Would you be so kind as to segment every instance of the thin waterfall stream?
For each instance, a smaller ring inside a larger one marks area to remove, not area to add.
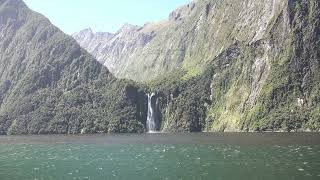
[[[156,132],[157,130],[156,123],[156,119],[155,114],[156,116],[155,109],[153,106],[152,100],[154,100],[151,98],[155,97],[155,93],[150,93],[152,94],[148,94],[148,107],[147,124],[148,131],[149,133]]]

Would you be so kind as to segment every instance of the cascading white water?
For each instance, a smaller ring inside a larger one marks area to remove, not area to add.
[[[155,95],[155,93],[150,93],[152,94],[148,94],[148,109],[147,122],[148,132],[152,132],[151,133],[156,131],[156,127],[155,116],[154,108],[152,106],[152,99]]]

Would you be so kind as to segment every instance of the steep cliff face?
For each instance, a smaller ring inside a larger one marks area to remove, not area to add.
[[[170,14],[169,19],[161,22],[147,24],[142,27],[126,25],[114,34],[106,33],[94,33],[89,29],[74,35],[75,39],[118,77],[131,79],[144,82],[148,86],[147,90],[152,96],[150,103],[156,114],[156,129],[169,132],[176,131],[289,131],[302,129],[320,131],[320,75],[319,71],[320,61],[319,51],[320,35],[320,2],[316,0],[247,0],[243,1],[225,0],[198,0],[179,8]],[[145,130],[148,100],[144,92],[135,85],[124,80],[117,80],[93,58],[80,48],[75,41],[54,27],[42,16],[30,11],[20,0],[0,0],[0,64],[0,103],[0,133],[48,133],[111,132],[141,132]]]
[[[187,78],[189,71],[170,75],[165,81],[157,79],[155,88],[167,93],[162,98],[168,104],[162,107],[165,115],[163,118],[164,130],[184,130],[199,131],[199,129],[206,131],[289,131],[302,129],[319,131],[320,126],[319,95],[319,59],[319,27],[320,2],[314,0],[304,1],[281,1],[265,1],[265,3],[257,3],[248,1],[238,4],[229,4],[226,8],[247,6],[247,9],[243,7],[242,11],[238,11],[239,18],[233,19],[229,17],[225,21],[233,21],[232,28],[232,33],[227,36],[222,33],[218,38],[224,35],[222,40],[224,48],[210,61],[199,63],[206,67],[204,72],[195,77]],[[207,43],[214,42],[216,38],[209,38],[208,42],[200,44],[205,48]],[[229,33],[228,28],[223,28],[223,33]],[[234,31],[237,27],[247,31]],[[204,53],[204,60],[209,53]],[[242,21],[245,16],[248,22]],[[232,36],[236,39],[231,41]],[[230,12],[237,12],[236,9]]]
[[[131,82],[117,80],[110,72],[78,45],[74,39],[66,35],[53,25],[43,16],[30,10],[21,0],[0,0],[0,118],[0,134],[31,134],[54,133],[86,133],[109,132],[143,132],[146,116],[145,108],[146,100],[145,95]]]
[[[114,67],[113,71],[117,76],[142,81],[148,81],[152,91],[156,92],[162,111],[162,130],[167,131],[248,131],[281,130],[288,131],[302,129],[319,130],[320,124],[319,95],[319,34],[319,2],[315,0],[262,0],[258,1],[252,0],[241,1],[225,0],[220,1],[208,0],[199,0],[182,7],[171,13],[168,20],[157,23],[147,24],[143,27],[130,31],[134,34],[149,34],[151,38],[136,46],[131,46],[138,41],[136,37],[124,42],[121,47],[114,44],[117,50],[122,53],[121,57],[117,56],[114,60],[121,62],[118,67]],[[101,58],[108,66],[109,58]],[[108,52],[107,56],[116,57]]]
[[[319,102],[317,97],[319,96],[319,50],[315,47],[319,47],[319,1],[310,1],[285,1],[283,8],[277,12],[268,25],[266,33],[262,39],[248,44],[236,45],[236,54],[231,53],[231,56],[227,53],[218,58],[218,62],[225,61],[229,58],[228,66],[223,68],[218,64],[219,70],[215,71],[215,75],[213,79],[213,87],[214,103],[209,112],[209,117],[214,121],[210,127],[216,130],[277,130],[281,129],[290,130],[302,128],[307,129],[319,129]]]
[[[121,36],[115,35],[115,37],[120,43],[110,39],[105,51],[98,51],[106,56],[96,56],[100,61],[104,61],[106,65],[117,77],[133,79],[137,81],[144,81],[153,80],[160,76],[177,69],[182,68],[187,71],[189,77],[195,76],[202,73],[205,69],[204,64],[214,59],[231,45],[238,41],[250,44],[264,38],[268,33],[268,27],[281,11],[286,8],[287,0],[264,0],[256,1],[252,0],[242,1],[225,0],[221,1],[207,0],[194,1],[187,5],[179,8],[170,14],[169,19],[158,23],[150,23],[140,28],[132,28],[128,33],[121,33]],[[83,46],[93,54],[97,54],[97,49],[87,48],[87,44]],[[97,44],[103,48],[107,45],[97,41],[94,46]],[[82,44],[83,40],[76,35],[76,39]],[[118,66],[112,66],[118,61]],[[121,56],[118,54],[113,52],[119,52]]]

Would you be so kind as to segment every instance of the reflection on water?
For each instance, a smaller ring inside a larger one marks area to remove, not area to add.
[[[320,134],[227,134],[156,134],[103,136],[105,135],[84,136],[0,136],[0,180],[40,180],[75,179],[84,180],[89,179],[93,180],[112,179],[135,179],[139,180],[160,179],[174,180],[179,179],[192,180],[211,179],[234,179],[253,180],[260,179],[264,180],[277,179],[285,180],[320,179]]]

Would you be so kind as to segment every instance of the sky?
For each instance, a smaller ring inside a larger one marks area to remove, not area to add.
[[[190,0],[24,0],[31,9],[45,15],[55,25],[68,34],[72,34],[86,28],[91,28],[95,31],[111,32],[116,32],[123,24],[127,23],[141,26],[148,22],[153,22],[166,19],[173,10],[180,6],[192,1]]]

